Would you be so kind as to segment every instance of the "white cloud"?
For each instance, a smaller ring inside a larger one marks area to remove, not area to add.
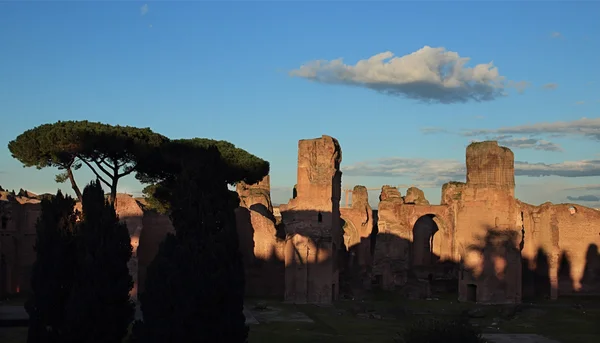
[[[438,103],[452,103],[474,101],[488,101],[506,95],[505,89],[512,87],[520,91],[527,87],[529,83],[522,81],[506,81],[505,77],[500,75],[497,67],[491,62],[470,67],[465,67],[471,58],[460,56],[457,52],[449,51],[442,47],[436,48],[426,46],[410,54],[398,57],[389,51],[377,54],[367,59],[361,60],[353,65],[345,64],[342,59],[329,60],[316,60],[303,65],[298,69],[291,71],[289,75],[327,84],[336,84],[349,85],[369,88],[386,94],[400,96],[425,102]]]
[[[147,14],[149,10],[149,8],[148,4],[145,4],[140,7],[140,15],[143,16]]]
[[[559,32],[555,32],[557,31],[550,33],[551,38],[558,39],[564,38],[564,36]]]
[[[585,104],[585,101],[578,101],[574,103],[576,104],[574,105],[581,105]]]
[[[558,84],[556,83],[547,83],[542,86],[542,88],[549,90],[554,90],[558,88]]]
[[[466,176],[466,164],[457,160],[449,160],[417,159],[393,157],[368,161],[360,162],[342,167],[343,174],[348,176],[391,177],[407,177],[418,183],[427,183],[438,186],[449,181],[464,181]],[[582,160],[580,161],[568,161],[552,164],[515,161],[515,176],[521,176],[537,177],[548,176],[573,177],[600,176],[600,160]]]

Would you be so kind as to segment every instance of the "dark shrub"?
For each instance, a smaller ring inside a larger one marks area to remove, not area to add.
[[[458,319],[446,320],[429,319],[417,321],[410,326],[395,339],[395,343],[484,343],[485,341],[479,331],[471,325],[466,317],[462,317]]]

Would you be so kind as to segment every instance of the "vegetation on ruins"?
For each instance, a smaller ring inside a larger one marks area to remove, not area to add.
[[[447,320],[431,319],[421,320],[414,323],[401,333],[398,336],[395,340],[396,343],[483,343],[485,342],[480,331],[475,328],[469,321],[467,317],[461,317],[457,319],[445,319]]]
[[[25,306],[30,317],[28,343],[45,342],[120,342],[126,334],[134,315],[134,305],[129,296],[133,283],[127,265],[132,252],[128,230],[124,223],[120,223],[113,206],[105,200],[103,191],[99,182],[93,182],[84,189],[83,196],[84,219],[77,224],[74,209],[75,202],[73,198],[63,196],[61,192],[51,199],[42,199],[42,213],[37,223],[36,260],[33,267],[31,283],[32,293]]]
[[[235,223],[234,209],[239,205],[239,199],[228,190],[227,184],[242,181],[256,183],[269,173],[268,163],[226,142],[205,145],[208,140],[174,140],[163,146],[160,152],[148,165],[140,166],[139,176],[158,183],[161,191],[161,201],[168,202],[175,235],[169,234],[162,243],[154,260],[148,268],[145,291],[140,294],[141,307],[144,319],[134,325],[132,341],[137,342],[246,342],[248,331],[243,312],[244,290],[244,273]]]
[[[59,121],[52,124],[44,124],[28,130],[19,135],[15,140],[9,142],[8,147],[13,157],[19,160],[26,167],[34,166],[39,169],[50,167],[55,167],[62,171],[56,177],[56,181],[61,183],[69,180],[72,188],[81,202],[82,195],[76,182],[73,172],[84,165],[90,168],[97,178],[111,190],[111,203],[116,197],[118,180],[136,171],[137,161],[148,155],[152,150],[169,139],[152,131],[148,128],[139,128],[127,126],[114,126],[97,122],[81,121]]]
[[[82,206],[83,220],[79,223],[77,231],[78,241],[77,260],[77,273],[66,309],[67,329],[64,334],[64,342],[94,342],[119,343],[128,332],[128,328],[134,317],[135,305],[131,300],[129,294],[133,286],[133,280],[129,273],[128,265],[132,252],[129,233],[125,223],[119,221],[113,205],[106,201],[100,182],[93,182],[84,189]]]
[[[36,229],[37,233],[35,246],[36,260],[33,266],[31,278],[31,295],[25,305],[29,318],[28,343],[44,342],[53,343],[62,342],[61,335],[65,327],[66,304],[71,291],[75,275],[76,266],[75,255],[76,251],[75,232],[75,219],[73,212],[75,201],[70,196],[65,196],[59,191],[54,199],[50,200],[44,199],[41,203],[42,212],[37,222]]]

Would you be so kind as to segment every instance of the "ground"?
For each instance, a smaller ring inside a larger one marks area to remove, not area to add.
[[[342,342],[346,343],[383,342],[393,342],[395,335],[416,320],[423,318],[449,318],[468,313],[473,324],[481,328],[490,342],[501,343],[549,343],[553,342],[570,343],[596,343],[600,341],[600,298],[566,297],[554,302],[544,300],[517,306],[481,306],[473,304],[459,303],[450,298],[434,298],[430,300],[409,300],[393,293],[378,293],[362,300],[341,300],[333,306],[325,306],[282,304],[278,301],[255,299],[248,299],[246,306],[250,327],[250,343],[267,342],[284,342],[288,343],[305,342],[323,343]],[[20,343],[26,341],[26,328],[0,328],[0,343]]]

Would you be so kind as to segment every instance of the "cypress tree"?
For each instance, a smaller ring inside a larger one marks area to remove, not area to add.
[[[78,271],[67,307],[67,330],[62,342],[93,343],[120,343],[127,333],[135,311],[135,305],[128,295],[134,285],[127,266],[132,253],[129,234],[126,225],[120,222],[112,204],[105,200],[103,188],[99,182],[93,182],[84,189],[82,206],[83,218],[78,227]]]
[[[226,177],[227,171],[218,150],[212,147],[189,151],[182,147],[178,152],[181,157],[175,164],[173,177],[166,179],[161,185],[169,189],[171,218],[175,229],[175,235],[168,235],[148,269],[145,291],[140,296],[141,305],[144,321],[136,323],[134,341],[148,343],[179,342],[242,343],[247,341],[248,330],[243,313],[244,283],[244,274],[235,224],[234,208],[238,206],[227,187]]]
[[[76,223],[73,210],[75,202],[70,196],[64,196],[59,190],[57,195],[51,199],[42,199],[41,204],[41,214],[36,224],[37,233],[35,246],[36,260],[33,265],[31,280],[31,293],[25,307],[29,315],[28,343],[35,343],[42,342],[49,343],[62,342],[61,335],[64,331],[65,323],[65,308],[72,286],[76,270],[76,249],[74,231]]]

